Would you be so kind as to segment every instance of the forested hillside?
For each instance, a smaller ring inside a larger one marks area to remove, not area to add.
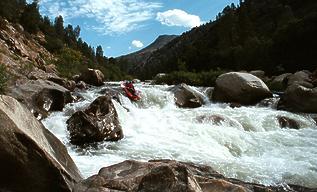
[[[143,68],[134,72],[140,77],[144,79],[151,78],[157,73],[178,71],[199,72],[219,69],[226,70],[248,70],[261,69],[270,75],[286,72],[293,72],[304,69],[312,70],[316,68],[317,42],[317,0],[246,0],[241,2],[237,6],[233,4],[224,8],[218,15],[216,20],[203,25],[185,33],[151,55],[147,60]]]
[[[33,3],[29,4],[24,0],[0,0],[0,27],[4,27],[6,20],[13,24],[22,25],[24,35],[36,41],[46,48],[50,53],[54,55],[54,58],[45,62],[55,64],[60,75],[66,77],[70,77],[81,72],[89,67],[92,68],[99,68],[105,75],[106,79],[111,80],[116,80],[124,78],[124,74],[122,74],[119,68],[114,64],[114,60],[105,57],[101,46],[98,46],[96,49],[85,42],[80,37],[80,26],[65,25],[64,20],[62,16],[57,16],[53,22],[46,16],[42,16],[39,12],[38,1],[33,1]]]

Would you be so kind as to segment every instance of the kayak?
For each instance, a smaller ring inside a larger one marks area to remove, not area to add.
[[[137,93],[135,94],[131,93],[127,87],[123,84],[121,84],[121,86],[125,92],[126,96],[131,100],[133,101],[137,101],[141,99],[139,91],[134,91]]]

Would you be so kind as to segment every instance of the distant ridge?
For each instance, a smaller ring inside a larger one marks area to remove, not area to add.
[[[154,52],[163,47],[170,42],[175,39],[179,35],[160,35],[155,41],[148,46],[140,50],[130,54],[118,57],[117,59],[122,60],[124,60],[130,63],[138,64],[139,65],[143,65],[153,52]]]

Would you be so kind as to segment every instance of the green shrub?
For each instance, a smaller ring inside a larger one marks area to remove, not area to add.
[[[3,94],[4,93],[6,88],[6,84],[8,79],[7,71],[4,65],[0,64],[0,94]]]
[[[81,52],[68,48],[63,48],[58,56],[58,59],[56,63],[57,69],[61,76],[68,78],[71,78],[73,75],[81,73],[84,69],[87,69],[87,64],[86,66],[82,55]]]

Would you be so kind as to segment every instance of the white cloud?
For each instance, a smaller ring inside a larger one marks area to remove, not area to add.
[[[141,41],[137,40],[133,40],[131,44],[135,47],[138,48],[140,48],[144,46],[144,45]]]
[[[159,3],[145,0],[74,0],[70,1],[60,0],[41,0],[40,3],[41,11],[53,18],[59,15],[59,14],[63,16],[65,20],[74,18],[93,19],[94,25],[88,26],[91,28],[101,33],[106,34],[112,34],[125,33],[136,29],[142,27],[142,23],[155,17],[155,10],[163,6]]]
[[[163,12],[158,12],[157,15],[156,20],[157,20],[162,23],[161,24],[169,26],[179,26],[192,28],[198,26],[202,24],[202,22],[199,16],[189,14],[182,10],[178,9],[172,9],[174,10],[170,10]]]

